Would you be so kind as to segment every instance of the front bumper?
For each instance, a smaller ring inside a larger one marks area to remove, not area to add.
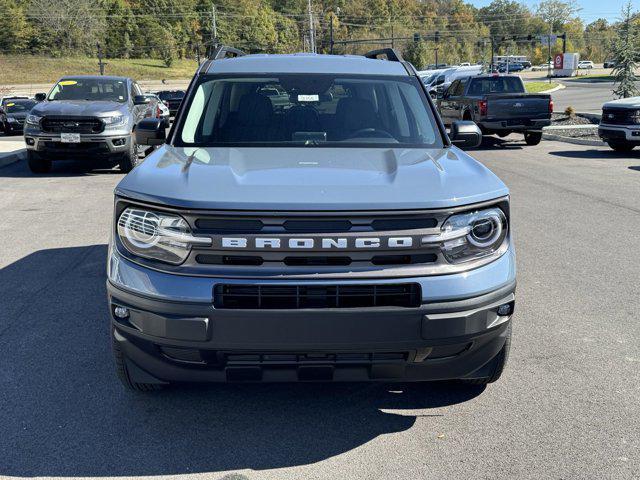
[[[636,126],[625,126],[601,124],[598,129],[598,135],[605,141],[613,140],[630,142],[640,145],[640,125]]]
[[[62,143],[60,134],[50,133],[44,133],[34,129],[26,128],[24,134],[26,148],[52,157],[63,157],[65,158],[77,156],[110,156],[122,154],[129,151],[132,138],[131,133],[126,131],[120,131],[106,132],[99,134],[80,134],[80,143]]]
[[[497,315],[498,306],[509,304],[512,312],[515,301],[515,259],[512,247],[501,258],[486,266],[461,274],[404,279],[422,285],[422,304],[417,308],[306,309],[296,310],[218,310],[213,307],[213,288],[217,282],[233,283],[233,280],[172,275],[144,268],[110,252],[108,291],[113,333],[127,359],[129,372],[141,382],[208,382],[242,380],[265,381],[330,380],[435,380],[459,378],[477,378],[487,376],[487,367],[504,346],[511,315]],[[299,284],[398,283],[398,279],[367,281],[253,281],[262,284]],[[113,314],[116,306],[127,307],[129,315],[126,319],[118,318]]]

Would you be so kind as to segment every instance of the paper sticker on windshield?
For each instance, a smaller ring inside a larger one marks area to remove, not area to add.
[[[5,106],[10,107],[15,106],[15,103],[9,103]]]
[[[310,94],[306,95],[299,94],[297,98],[299,102],[318,102],[319,100],[319,95]]]
[[[66,86],[72,85],[76,85],[78,82],[74,80],[67,80],[59,82],[59,85]]]

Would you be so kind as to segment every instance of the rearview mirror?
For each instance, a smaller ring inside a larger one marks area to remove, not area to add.
[[[151,118],[145,118],[136,125],[134,132],[135,142],[139,145],[147,145],[154,146],[163,144],[166,140],[166,124],[163,119]]]
[[[451,126],[449,137],[453,144],[461,148],[473,148],[479,146],[482,141],[482,133],[478,126],[473,121],[454,121]]]
[[[150,102],[150,99],[142,95],[137,95],[135,96],[134,97],[134,105],[144,105]]]
[[[34,97],[34,98],[37,102],[41,102],[45,100],[46,98],[46,94],[44,93],[36,93]]]

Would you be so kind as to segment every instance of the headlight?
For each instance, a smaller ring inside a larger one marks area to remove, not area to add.
[[[33,114],[29,114],[26,118],[26,123],[30,124],[31,125],[39,125],[40,122],[42,118],[42,116],[35,115]]]
[[[631,114],[631,118],[632,122],[636,124],[640,124],[640,110],[636,110]]]
[[[17,119],[13,117],[9,116],[6,119],[7,122],[10,123],[16,123],[17,121]]]
[[[117,232],[120,240],[126,249],[133,254],[142,257],[161,261],[173,264],[180,264],[187,258],[194,244],[209,246],[211,242],[210,238],[192,236],[190,227],[184,219],[177,215],[151,211],[137,208],[127,208],[121,214],[117,223]]]
[[[492,255],[504,244],[508,228],[506,217],[503,211],[497,207],[473,212],[453,215],[446,220],[442,227],[442,233],[438,235],[427,236],[422,239],[423,244],[439,244],[442,252],[447,261],[454,264],[462,263]]]
[[[124,123],[125,123],[125,116],[123,115],[119,115],[117,116],[105,117],[101,119],[105,122],[106,126],[111,126],[120,125]]]

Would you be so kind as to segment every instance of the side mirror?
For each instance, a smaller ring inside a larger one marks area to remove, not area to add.
[[[150,101],[151,100],[142,95],[135,95],[133,101],[134,105],[144,105],[149,103]]]
[[[166,140],[166,124],[164,120],[155,118],[145,118],[137,124],[134,131],[135,141],[137,145],[147,145],[154,146],[163,144]]]
[[[461,148],[471,148],[479,146],[482,141],[482,133],[478,126],[473,121],[454,121],[451,126],[449,136],[452,143]]]
[[[40,102],[46,100],[46,94],[44,93],[36,93],[34,97],[35,101]]]

